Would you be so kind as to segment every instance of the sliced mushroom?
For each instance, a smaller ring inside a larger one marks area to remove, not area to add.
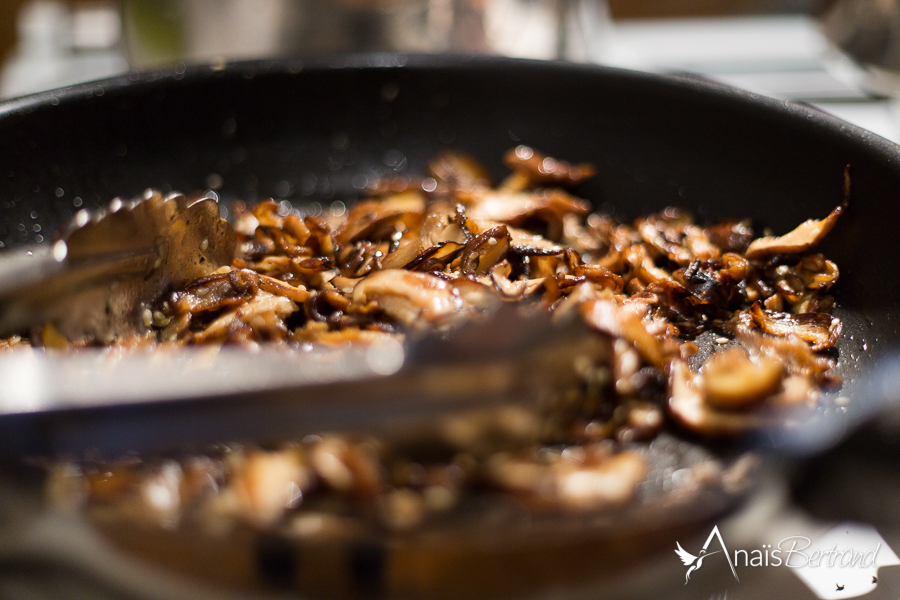
[[[670,208],[658,214],[637,221],[635,226],[644,241],[678,265],[685,265],[694,260],[707,260],[719,257],[722,251],[711,242],[706,231],[692,224],[690,217],[685,212]]]
[[[426,323],[438,325],[446,323],[465,307],[463,300],[447,281],[428,274],[395,269],[386,269],[371,274],[358,283],[353,291],[353,302],[360,305],[374,300],[393,318],[406,325],[414,326],[420,318]]]
[[[338,436],[328,436],[313,446],[310,461],[316,473],[330,488],[344,492],[349,492],[358,497],[373,497],[382,486],[382,474],[376,449],[372,445],[364,443],[352,443]]]
[[[470,236],[466,226],[467,217],[464,208],[459,204],[448,202],[435,202],[428,208],[427,215],[420,231],[423,246],[429,246],[449,241],[464,244],[469,240]]]
[[[425,199],[421,191],[412,190],[381,199],[361,202],[352,208],[342,226],[335,236],[337,242],[344,245],[363,239],[374,240],[389,239],[394,232],[418,229],[425,209]]]
[[[837,280],[839,276],[839,271],[837,265],[820,254],[815,254],[804,257],[797,266],[798,275],[803,281],[807,289],[820,291],[824,292],[831,288]]]
[[[635,245],[627,248],[624,252],[624,258],[630,266],[633,272],[635,278],[645,284],[668,281],[673,281],[671,274],[660,268],[655,265],[646,248],[640,245]]]
[[[412,268],[416,266],[421,270],[433,270],[435,265],[442,267],[451,261],[457,250],[461,250],[471,236],[467,229],[465,213],[461,206],[447,202],[437,202],[428,207],[427,214],[421,227],[417,234],[403,237],[396,248],[382,262],[383,268]]]
[[[671,366],[668,405],[669,413],[680,425],[697,433],[713,436],[730,436],[759,429],[779,423],[760,411],[739,412],[720,410],[705,401],[702,376],[692,373],[684,361],[677,361]]]
[[[509,263],[505,261],[496,265],[491,269],[490,276],[493,285],[503,298],[514,300],[520,299],[525,293],[527,282],[524,280],[511,281],[509,277],[511,270]]]
[[[381,260],[381,268],[386,269],[397,269],[405,267],[424,251],[421,239],[418,234],[409,234],[401,238],[397,247]]]
[[[673,276],[690,294],[694,302],[713,305],[721,310],[725,310],[731,308],[737,300],[741,299],[738,284],[741,279],[734,279],[731,275],[736,272],[740,272],[741,268],[745,268],[748,262],[735,255],[728,255],[737,259],[729,265],[730,271],[723,268],[725,265],[721,259],[705,261],[693,260],[685,267],[675,272]]]
[[[274,295],[283,296],[298,303],[303,303],[310,297],[310,293],[302,286],[293,286],[280,280],[259,274],[259,288]]]
[[[458,278],[452,281],[452,286],[463,300],[467,308],[471,308],[483,311],[491,311],[501,302],[493,287],[478,281],[474,281],[464,278]]]
[[[196,279],[181,292],[176,294],[172,304],[175,314],[187,312],[194,313],[216,310],[226,306],[234,305],[243,303],[255,296],[259,288],[259,277],[255,272],[245,269],[235,269],[223,273],[219,273]]]
[[[293,342],[304,343],[312,342],[332,346],[347,347],[348,345],[359,346],[367,346],[382,342],[390,338],[402,341],[402,336],[378,330],[368,329],[362,329],[358,327],[346,326],[334,331],[325,323],[313,321],[309,321],[302,327],[295,329],[290,338]]]
[[[831,230],[844,210],[844,205],[839,205],[825,219],[817,220],[807,220],[792,231],[782,236],[775,237],[771,236],[756,239],[748,246],[745,255],[748,259],[760,259],[779,254],[796,254],[807,250],[819,244]]]
[[[290,265],[291,271],[299,281],[301,281],[307,288],[312,289],[318,288],[335,276],[339,274],[336,270],[333,270],[334,263],[331,259],[323,257],[314,257],[312,258],[297,258],[291,259]]]
[[[579,265],[572,270],[576,277],[582,277],[596,286],[601,289],[611,290],[615,292],[621,292],[624,284],[622,278],[606,268],[599,265]]]
[[[777,392],[781,388],[784,368],[778,361],[768,357],[761,357],[755,361],[751,360],[746,351],[736,346],[714,354],[703,366],[704,385],[707,402],[714,407],[726,410],[740,410],[755,406]]]
[[[566,249],[538,234],[533,234],[521,229],[513,227],[507,227],[510,237],[510,249],[513,253],[524,256],[548,256],[560,254]]]
[[[659,369],[666,369],[672,349],[666,347],[662,341],[648,331],[647,327],[640,315],[629,307],[620,306],[614,300],[599,298],[584,303],[581,307],[581,313],[586,322],[598,330],[611,336],[623,338],[631,342],[645,360]]]
[[[468,242],[462,254],[459,268],[461,273],[479,276],[487,275],[496,264],[505,259],[510,245],[510,236],[506,226],[498,226],[482,233]]]
[[[252,299],[230,309],[215,319],[202,331],[195,333],[191,338],[192,343],[208,343],[216,341],[252,341],[256,339],[282,339],[288,334],[283,320],[298,309],[297,305],[288,298],[260,291]]]
[[[806,342],[795,336],[775,337],[761,333],[750,324],[742,324],[735,328],[736,338],[752,355],[763,355],[771,359],[782,363],[790,375],[802,375],[814,381],[819,385],[833,385],[841,380],[831,373],[836,361],[828,356],[815,353]],[[752,319],[747,313],[741,313],[741,317],[752,324]]]
[[[531,185],[550,185],[568,187],[576,185],[594,176],[596,171],[592,165],[588,164],[573,165],[565,161],[556,159],[543,154],[525,145],[521,145],[505,153],[503,162],[515,173],[502,184],[504,189],[518,190]]]
[[[456,242],[448,241],[430,247],[418,255],[406,265],[406,269],[426,272],[433,271],[442,271],[459,255],[464,252],[465,246]]]
[[[819,351],[833,347],[839,338],[842,330],[842,325],[839,319],[831,315],[820,313],[805,313],[797,315],[772,311],[764,309],[760,303],[756,302],[751,307],[749,311],[754,323],[764,332],[772,335],[783,336],[795,335],[801,339],[811,344],[812,350]]]
[[[811,377],[803,375],[792,375],[784,379],[781,392],[770,397],[767,402],[773,406],[781,408],[804,408],[809,409],[814,408],[819,397],[820,393]]]
[[[590,204],[558,190],[546,190],[530,193],[517,193],[487,190],[477,190],[472,196],[471,204],[467,208],[468,217],[478,220],[494,221],[509,225],[520,225],[533,217],[554,225],[561,231],[563,217],[568,214],[586,215],[590,209]]]
[[[587,465],[561,470],[555,474],[553,483],[563,507],[575,511],[587,511],[623,505],[633,497],[636,487],[642,480],[647,471],[646,461],[638,454],[631,452],[622,452],[595,466]]]

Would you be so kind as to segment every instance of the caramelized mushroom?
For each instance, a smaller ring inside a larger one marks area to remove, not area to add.
[[[521,301],[553,321],[588,324],[572,364],[548,365],[548,370],[575,374],[562,386],[546,380],[541,408],[519,407],[443,418],[425,443],[331,434],[273,448],[227,447],[193,458],[109,463],[79,471],[75,485],[56,469],[49,486],[54,497],[67,490],[90,507],[111,508],[162,526],[193,517],[239,520],[256,529],[301,528],[306,539],[320,522],[346,536],[412,530],[443,511],[478,505],[487,493],[535,511],[590,512],[623,509],[631,501],[654,501],[649,494],[635,494],[672,422],[698,436],[727,436],[773,427],[791,427],[817,406],[822,390],[839,385],[833,349],[842,329],[828,292],[838,280],[838,267],[822,255],[808,253],[834,226],[842,207],[783,236],[756,239],[747,221],[703,226],[675,207],[626,223],[590,210],[590,204],[562,190],[594,174],[590,165],[571,165],[520,145],[504,157],[513,174],[493,189],[485,168],[459,153],[442,153],[429,164],[433,180],[398,176],[367,185],[367,197],[354,205],[336,204],[320,216],[303,216],[286,203],[265,200],[252,209],[237,205],[234,212],[240,251],[231,265],[179,288],[140,314],[153,329],[145,338],[113,341],[119,352],[141,347],[198,344],[366,345],[423,330],[442,335],[454,325],[506,302]],[[735,488],[743,469],[727,470],[712,457],[681,471],[687,481],[662,501],[687,502],[709,484]],[[32,345],[73,349],[99,340],[65,340],[47,323],[0,343],[12,353]]]
[[[510,236],[506,226],[500,226],[489,230],[475,237],[466,245],[461,257],[460,271],[464,274],[473,274],[477,276],[487,275],[496,264],[505,259],[510,245]]]
[[[739,412],[718,409],[706,401],[704,392],[702,376],[693,374],[686,363],[677,360],[671,367],[668,407],[670,415],[683,427],[700,434],[712,436],[730,436],[763,428],[780,422],[759,411]]]
[[[727,410],[738,410],[748,408],[756,405],[779,390],[782,384],[783,366],[769,357],[761,357],[756,361],[751,360],[746,351],[740,348],[734,347],[716,353],[706,362],[703,368],[704,384],[707,402],[714,407]]]
[[[556,159],[545,155],[527,146],[521,145],[508,151],[504,156],[504,163],[515,173],[502,186],[506,189],[518,190],[531,185],[551,185],[565,187],[574,186],[595,175],[596,171],[591,164],[583,164],[573,165],[565,161]]]
[[[517,226],[525,223],[532,218],[540,220],[553,227],[561,234],[563,217],[567,214],[587,215],[591,206],[586,202],[569,195],[560,190],[547,190],[531,193],[516,193],[499,191],[479,190],[472,194],[472,200],[467,208],[467,215],[475,220],[492,221]]]
[[[645,359],[651,364],[661,369],[667,367],[669,351],[661,340],[649,332],[647,327],[640,315],[635,312],[634,307],[622,307],[612,300],[601,298],[585,302],[581,308],[582,315],[587,323],[602,332],[614,337],[628,339]]]
[[[816,351],[827,349],[833,347],[839,338],[842,328],[840,320],[830,315],[821,313],[805,313],[796,315],[766,310],[757,302],[750,307],[749,312],[755,324],[766,333],[779,336],[787,336],[794,335],[811,344],[812,349]]]
[[[806,251],[820,243],[831,230],[844,210],[844,205],[839,205],[825,219],[817,220],[807,220],[792,231],[782,236],[758,238],[751,243],[744,254],[749,259],[760,259],[779,254],[795,254]]]
[[[425,206],[425,200],[420,192],[410,191],[380,199],[361,202],[353,207],[334,239],[339,243],[345,245],[363,239],[375,240],[388,239],[394,232],[418,228]]]
[[[414,326],[420,319],[426,323],[437,325],[445,324],[464,308],[464,304],[460,296],[447,281],[431,275],[396,269],[387,269],[373,273],[357,284],[353,291],[353,303],[364,304],[371,301],[377,302],[389,316],[408,326]]]

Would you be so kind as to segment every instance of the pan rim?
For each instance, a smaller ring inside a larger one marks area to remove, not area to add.
[[[849,142],[880,155],[889,162],[900,161],[900,145],[809,104],[777,99],[715,81],[693,74],[661,74],[595,64],[481,55],[393,53],[351,53],[288,57],[284,58],[191,63],[138,71],[57,88],[0,101],[0,125],[20,116],[111,93],[117,94],[164,85],[185,85],[209,79],[247,79],[277,75],[300,76],[309,72],[319,73],[331,71],[392,69],[408,71],[436,72],[469,71],[473,73],[514,70],[533,73],[564,73],[579,77],[600,77],[634,85],[641,84],[688,95],[693,94],[732,103],[798,123],[805,122],[811,127],[829,132]]]

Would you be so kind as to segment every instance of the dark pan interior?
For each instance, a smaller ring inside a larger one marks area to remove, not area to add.
[[[332,200],[353,200],[374,173],[417,174],[438,148],[451,147],[474,154],[502,176],[501,153],[520,142],[572,161],[589,161],[598,166],[598,176],[577,191],[600,207],[627,218],[670,205],[685,206],[705,220],[747,216],[781,234],[808,218],[821,218],[842,200],[843,169],[851,164],[853,187],[851,208],[827,241],[824,251],[839,264],[842,274],[837,295],[845,326],[840,369],[851,378],[900,338],[898,304],[900,281],[888,270],[900,253],[894,237],[900,218],[900,147],[810,108],[758,98],[703,83],[593,67],[489,58],[377,56],[239,64],[128,76],[0,104],[0,246],[15,247],[47,238],[81,207],[100,206],[116,196],[134,196],[149,186],[191,192],[216,187],[225,207],[237,197],[250,201],[276,196],[313,211]]]

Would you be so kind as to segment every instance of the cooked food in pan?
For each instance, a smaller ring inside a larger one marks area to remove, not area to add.
[[[841,322],[830,314],[839,267],[814,250],[840,218],[842,206],[781,236],[757,233],[746,219],[703,226],[675,207],[624,224],[566,191],[592,175],[591,165],[573,165],[519,145],[504,156],[512,174],[495,187],[484,168],[467,156],[448,152],[433,159],[428,177],[412,181],[380,181],[367,199],[347,208],[339,202],[321,214],[307,214],[285,202],[269,201],[234,211],[239,250],[233,263],[171,292],[144,312],[145,334],[111,342],[118,347],[168,347],[201,344],[365,344],[386,336],[399,337],[446,330],[503,302],[529,303],[557,318],[580,318],[600,343],[577,366],[579,386],[561,391],[540,411],[478,414],[445,426],[439,439],[403,444],[368,436],[324,433],[276,448],[223,446],[187,455],[55,462],[47,488],[59,503],[85,505],[102,513],[170,526],[180,523],[238,522],[257,527],[327,528],[328,519],[354,519],[355,526],[402,532],[454,515],[481,497],[507,497],[537,513],[597,513],[660,498],[693,498],[704,488],[727,490],[737,486],[747,464],[722,464],[697,446],[679,464],[686,468],[659,490],[643,485],[684,435],[720,437],[791,425],[821,406],[841,381],[833,372]],[[48,324],[26,336],[3,340],[2,347],[48,346],[74,348],[99,344],[93,339],[67,340]]]

